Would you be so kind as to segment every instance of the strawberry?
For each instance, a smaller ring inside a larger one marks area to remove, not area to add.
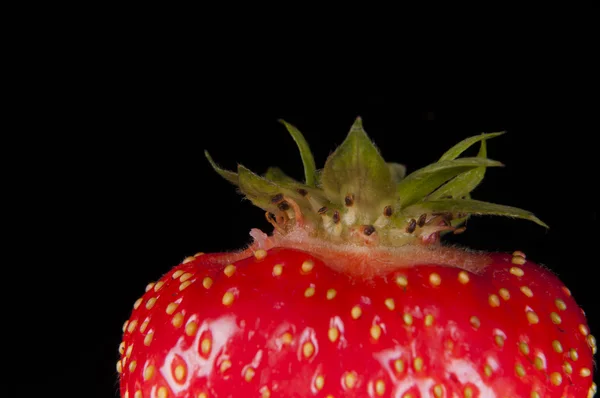
[[[593,357],[597,348],[583,313],[569,291],[551,271],[527,259],[524,253],[484,253],[445,245],[440,241],[445,234],[463,232],[469,216],[485,214],[521,218],[547,226],[530,212],[512,207],[472,200],[471,191],[482,181],[486,168],[502,165],[486,157],[486,142],[502,133],[483,134],[463,140],[444,154],[437,162],[405,176],[405,166],[385,162],[362,128],[360,117],[341,146],[329,157],[323,169],[318,172],[306,141],[294,126],[284,123],[299,147],[305,169],[305,183],[299,183],[272,167],[262,177],[239,165],[236,173],[221,169],[205,154],[216,171],[239,188],[245,197],[264,210],[275,231],[270,235],[252,229],[253,242],[247,249],[230,253],[199,254],[189,257],[146,288],[124,326],[118,368],[122,397],[405,397],[593,397],[597,387],[592,381]],[[479,142],[480,149],[477,157],[460,157],[466,149]]]

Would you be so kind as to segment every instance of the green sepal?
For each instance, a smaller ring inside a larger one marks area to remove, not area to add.
[[[300,152],[301,157],[303,164],[305,176],[305,184],[311,187],[315,187],[315,179],[316,165],[311,151],[309,145],[301,132],[294,126],[290,124],[283,120],[278,121],[284,125],[296,143]]]
[[[282,192],[281,191],[281,187],[270,181],[254,173],[242,165],[238,165],[238,169],[239,189],[252,203],[261,208],[268,211],[273,211],[276,207],[276,205],[272,203],[272,197]]]
[[[406,166],[402,164],[396,163],[387,163],[390,173],[393,182],[397,184],[398,183],[406,176]]]
[[[502,166],[502,163],[493,160],[474,157],[472,158],[463,158],[438,162],[425,167],[410,174],[397,185],[398,202],[402,208],[409,206],[423,199],[449,180],[464,172],[480,167],[497,167]]]
[[[212,158],[206,150],[204,152],[205,156],[215,171],[225,179],[233,184],[237,186],[238,184],[238,177],[237,173],[227,170],[221,168],[214,162]]]
[[[280,168],[276,167],[269,167],[265,173],[264,178],[277,184],[287,186],[292,186],[301,185],[301,183],[297,181],[283,172]]]
[[[525,219],[532,221],[546,228],[550,228],[546,224],[530,212],[514,207],[475,200],[467,199],[459,199],[455,200],[445,200],[421,202],[412,206],[410,206],[402,210],[402,215],[406,217],[417,217],[424,213],[466,213],[470,215],[491,215]]]
[[[459,156],[466,150],[477,142],[482,141],[496,137],[504,134],[506,132],[498,132],[494,133],[485,133],[467,138],[457,144],[443,154],[439,161],[455,160]]]
[[[477,168],[470,170],[458,175],[453,179],[442,186],[430,195],[427,200],[436,200],[443,197],[458,198],[462,198],[474,190],[482,181],[485,175],[486,167],[477,167]],[[486,139],[482,139],[477,157],[483,159],[487,158]]]
[[[344,203],[344,198],[349,194],[353,194],[356,206],[366,213],[380,210],[376,208],[380,201],[394,196],[394,183],[388,166],[373,143],[369,138],[363,128],[361,119],[357,118],[344,142],[331,154],[327,160],[320,176],[320,183],[328,199],[334,203]]]

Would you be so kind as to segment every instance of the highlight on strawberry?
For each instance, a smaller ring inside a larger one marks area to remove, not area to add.
[[[361,118],[356,119],[345,141],[329,156],[323,168],[318,170],[308,145],[299,130],[282,121],[298,146],[304,167],[304,182],[296,181],[274,166],[259,176],[240,164],[235,172],[220,168],[206,152],[207,159],[218,174],[236,186],[241,194],[262,210],[274,230],[269,234],[253,228],[251,245],[238,251],[191,255],[146,288],[124,325],[117,366],[122,398],[295,397],[469,397],[593,397],[598,387],[592,382],[597,344],[582,312],[569,290],[552,272],[528,259],[523,252],[489,253],[445,245],[443,235],[463,233],[469,216],[492,215],[525,219],[546,227],[542,221],[526,210],[472,199],[471,193],[481,182],[488,167],[499,167],[502,163],[487,158],[487,141],[503,133],[482,134],[462,140],[431,164],[407,175],[404,165],[386,162],[364,131]],[[466,157],[462,154],[473,145],[479,145],[478,156]]]

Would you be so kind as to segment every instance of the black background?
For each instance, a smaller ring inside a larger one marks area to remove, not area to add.
[[[79,71],[65,78],[69,85],[51,75],[39,77],[44,95],[36,98],[43,104],[53,104],[44,112],[26,117],[51,128],[52,134],[42,130],[31,151],[21,162],[38,159],[32,193],[23,200],[33,223],[20,225],[32,242],[24,252],[25,266],[34,267],[38,275],[32,279],[44,305],[35,315],[48,326],[44,333],[55,337],[37,346],[65,364],[55,368],[49,360],[40,376],[51,384],[58,381],[62,395],[109,397],[118,394],[116,367],[122,325],[147,283],[154,281],[190,254],[240,249],[250,242],[249,231],[255,227],[270,231],[263,212],[240,198],[234,187],[213,172],[202,152],[207,149],[221,166],[234,170],[238,161],[259,174],[274,164],[298,179],[303,177],[301,160],[292,138],[277,120],[282,118],[298,127],[311,145],[318,167],[345,137],[356,116],[362,116],[365,129],[387,160],[405,164],[411,172],[438,159],[446,150],[464,138],[484,132],[508,131],[488,142],[488,157],[503,162],[506,167],[490,169],[472,197],[531,210],[551,227],[547,230],[529,221],[489,217],[472,217],[465,234],[451,238],[451,242],[477,249],[510,252],[519,250],[558,273],[588,315],[592,333],[600,335],[600,311],[598,307],[595,246],[598,242],[597,153],[598,111],[589,94],[589,75],[558,69],[537,75],[537,68],[495,72],[482,67],[481,74],[468,80],[452,75],[397,73],[392,81],[369,81],[379,73],[377,62],[372,71],[355,72],[344,68],[321,73],[321,62],[315,59],[311,74],[286,72],[286,67],[300,57],[283,58],[262,70],[248,53],[217,64],[178,46],[176,55],[166,45],[156,49],[147,43],[142,50],[130,41],[107,52],[109,56],[82,60]]]
[[[506,130],[507,134],[488,142],[488,156],[504,163],[506,167],[488,170],[485,181],[474,193],[475,198],[519,207],[532,211],[550,226],[549,231],[528,221],[479,216],[469,221],[466,233],[451,240],[456,243],[478,249],[505,251],[522,250],[533,260],[546,265],[560,276],[589,315],[592,332],[599,334],[600,314],[596,300],[596,279],[592,276],[598,263],[593,253],[598,240],[596,196],[597,171],[590,114],[576,103],[539,96],[520,106],[501,101],[477,103],[412,104],[400,95],[302,91],[300,97],[284,88],[277,92],[238,88],[221,92],[189,92],[177,85],[135,94],[123,112],[123,124],[115,129],[107,129],[98,139],[106,150],[102,157],[102,167],[93,175],[99,182],[97,209],[104,233],[97,251],[107,255],[98,274],[104,294],[98,306],[100,337],[94,347],[96,386],[102,397],[116,391],[115,368],[122,323],[127,319],[133,303],[143,292],[146,284],[156,279],[185,257],[194,253],[233,250],[250,242],[248,232],[253,226],[270,230],[261,210],[242,200],[233,187],[213,172],[203,155],[203,150],[208,149],[216,161],[225,168],[234,169],[238,162],[261,174],[269,165],[277,165],[296,178],[302,178],[302,164],[292,139],[277,119],[282,118],[296,125],[305,135],[313,150],[318,165],[322,166],[328,154],[341,143],[356,116],[362,116],[366,130],[387,160],[405,163],[411,172],[434,161],[447,149],[462,139],[479,133]]]

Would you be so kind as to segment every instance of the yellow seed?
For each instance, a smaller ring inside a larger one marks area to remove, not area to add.
[[[182,283],[190,279],[193,275],[192,273],[186,272],[179,278],[180,282]]]
[[[429,327],[433,325],[434,321],[434,316],[431,314],[427,314],[424,319],[424,323],[426,327]]]
[[[206,356],[207,355],[210,353],[212,344],[211,340],[208,338],[204,338],[201,342],[201,350],[202,354]]]
[[[315,379],[315,386],[317,390],[321,390],[324,386],[324,382],[325,382],[324,378],[322,375],[318,375]]]
[[[385,306],[390,310],[394,310],[395,308],[395,303],[393,298],[387,298],[384,302]]]
[[[198,324],[196,322],[192,321],[188,323],[185,328],[185,333],[189,336],[194,336],[196,333],[198,328]]]
[[[403,320],[406,325],[412,325],[413,321],[413,319],[412,315],[408,313],[404,313],[403,316]]]
[[[307,273],[311,271],[312,270],[314,266],[314,262],[310,260],[307,260],[303,262],[301,266],[301,269],[303,273]]]
[[[213,284],[213,280],[209,277],[205,277],[203,280],[202,284],[205,289],[209,289],[212,285]]]
[[[591,372],[589,368],[584,367],[582,368],[581,368],[579,373],[581,377],[586,377],[590,376]]]
[[[179,289],[181,291],[182,291],[188,287],[192,282],[188,280],[189,281],[186,281],[180,284]]]
[[[137,310],[141,304],[143,300],[144,299],[140,298],[136,300],[134,304],[133,308]]]
[[[314,345],[310,342],[305,342],[303,345],[302,350],[304,357],[307,358],[311,357],[313,354],[315,349]]]
[[[121,355],[124,353],[125,347],[125,342],[121,342],[119,346],[119,349],[118,350]]]
[[[234,298],[235,298],[233,293],[229,291],[227,291],[223,296],[222,300],[222,304],[226,306],[229,306],[233,304]]]
[[[142,394],[141,390],[137,390],[134,395],[134,398],[141,398],[143,397]]]
[[[194,253],[194,257],[199,257],[205,254],[204,252],[199,252],[195,254]]]
[[[281,337],[283,344],[288,345],[293,341],[293,337],[291,333],[287,332],[285,332]]]
[[[174,371],[174,375],[176,380],[180,381],[184,380],[186,371],[184,366],[180,364],[181,365],[177,365]]]
[[[561,318],[556,312],[552,312],[550,315],[551,319],[554,324],[560,324],[561,322]]]
[[[514,251],[512,255],[515,256],[526,258],[526,256],[522,251],[518,250],[516,251]]]
[[[538,315],[534,312],[532,311],[527,311],[526,314],[528,321],[531,324],[535,324],[539,323],[539,319]]]
[[[159,281],[155,284],[154,289],[154,291],[157,292],[163,287],[164,283],[163,281]]]
[[[533,292],[532,291],[529,287],[525,286],[522,286],[520,289],[523,294],[531,298],[533,296]]]
[[[182,262],[182,264],[185,264],[190,262],[196,259],[194,258],[196,257],[190,256],[186,257]]]
[[[423,370],[423,359],[420,357],[416,357],[413,362],[414,371],[419,372]]]
[[[261,398],[270,398],[270,391],[268,387],[267,386],[263,386],[259,391],[261,394]],[[198,397],[201,398],[209,398],[207,397]]]
[[[134,359],[130,364],[129,367],[129,371],[132,372],[135,370],[137,363]]]
[[[157,393],[157,397],[160,398],[168,398],[168,391],[166,387],[162,386],[158,389]]]
[[[123,394],[123,398],[129,398],[129,392],[130,391],[126,390],[124,396]]]
[[[337,293],[335,289],[328,289],[327,293],[326,294],[327,299],[330,300],[334,298],[335,298]]]
[[[479,328],[481,324],[479,318],[475,316],[471,316],[470,318],[470,322],[473,327],[477,329],[478,328]]]
[[[182,313],[178,313],[172,317],[172,325],[177,328],[181,327],[182,326],[184,317]]]
[[[591,334],[589,334],[586,338],[588,344],[592,350],[593,351],[596,349],[597,345],[596,338]],[[594,353],[595,355],[595,352]]]
[[[555,302],[556,307],[560,310],[562,311],[566,310],[567,307],[565,302],[564,301],[560,299],[556,299]]]
[[[488,364],[485,364],[484,367],[484,372],[487,377],[490,377],[492,375],[493,371],[492,367]]]
[[[498,296],[494,294],[490,294],[488,299],[489,305],[492,307],[498,307],[500,304],[500,300]]]
[[[370,329],[370,333],[371,337],[375,340],[377,340],[380,338],[382,331],[381,327],[379,325],[375,324],[373,325],[372,325]]]
[[[140,332],[143,333],[145,332],[146,328],[147,328],[149,323],[149,319],[147,317],[141,325],[140,328]]]
[[[180,277],[184,272],[183,270],[179,270],[175,271],[172,275],[172,279],[176,279]]]
[[[273,267],[272,274],[275,276],[279,276],[282,274],[283,266],[281,264],[277,264]]]
[[[502,299],[506,301],[510,299],[510,295],[509,291],[505,288],[501,288],[500,290],[499,288],[499,294]]]
[[[441,278],[439,274],[435,273],[431,273],[429,277],[429,281],[432,286],[439,286],[441,283]]]
[[[126,353],[126,357],[129,358],[131,355],[133,347],[133,344],[131,344],[127,349]]]
[[[560,353],[564,352],[561,344],[558,340],[554,340],[552,343],[552,346],[555,352]]]
[[[565,286],[563,286],[562,289],[564,293],[568,296],[571,296],[571,293],[569,289]]]
[[[589,329],[583,324],[579,324],[579,329],[580,333],[584,336],[588,336],[589,332]]]
[[[144,374],[143,376],[145,381],[146,381],[150,380],[153,376],[155,371],[155,367],[154,365],[150,365],[144,370]]]
[[[501,335],[495,335],[494,340],[495,338],[495,342],[499,347],[503,347],[504,343],[504,337]]]
[[[227,277],[231,277],[235,272],[236,270],[236,266],[231,264],[230,264],[225,267],[223,272]]]
[[[122,373],[122,364],[120,360],[118,362],[117,360],[116,368],[118,373]]]
[[[331,342],[335,342],[338,339],[339,335],[339,330],[335,327],[331,327],[328,331],[328,337]]]
[[[528,344],[525,342],[520,342],[519,345],[519,349],[522,354],[527,355],[528,355],[530,351],[529,348]]]
[[[536,356],[534,360],[534,365],[537,370],[542,370],[544,367],[544,363],[542,359],[538,356]]]
[[[394,368],[397,373],[401,373],[405,370],[404,361],[400,359],[396,359],[394,362]]]
[[[354,306],[351,310],[351,317],[356,320],[357,319],[362,315],[362,311],[360,307],[357,305],[358,306]]]
[[[133,333],[134,330],[137,325],[137,320],[134,320],[128,323],[130,324],[127,326],[127,330],[129,333]]]
[[[247,382],[251,382],[251,381],[254,377],[255,374],[255,370],[251,367],[250,367],[246,369],[244,376],[244,380]]]
[[[308,298],[308,297],[312,297],[315,293],[315,288],[311,286],[306,289],[304,293],[304,296]]]
[[[155,297],[153,297],[149,299],[146,304],[146,309],[150,310],[153,307],[157,300]]]
[[[152,282],[148,284],[145,289],[145,292],[147,292],[155,286],[155,284],[156,283]]]
[[[220,372],[223,373],[228,370],[231,366],[232,365],[230,360],[226,359],[222,361],[219,368]]]
[[[517,267],[511,267],[509,271],[512,274],[518,277],[520,277],[524,275],[524,271],[521,268]]]
[[[553,385],[558,386],[562,383],[562,378],[561,374],[557,372],[553,372],[550,376],[550,380]]]
[[[569,358],[570,356],[571,360],[576,361],[578,358],[578,354],[576,349],[572,348],[569,351]]]
[[[155,332],[151,331],[145,336],[144,340],[144,344],[145,346],[149,346],[151,344],[153,337],[154,333]]]
[[[267,253],[265,250],[261,249],[260,249],[255,252],[254,253],[254,257],[258,260],[262,260],[267,257]]]
[[[179,304],[174,302],[173,302],[169,304],[166,309],[166,313],[169,315],[172,315],[177,308]]]
[[[473,392],[471,387],[467,386],[464,390],[464,397],[467,398],[472,398],[473,396]]]
[[[356,376],[355,372],[346,372],[344,376],[344,383],[347,388],[350,389],[354,388],[355,385],[357,380],[357,376]]]
[[[568,374],[572,374],[573,369],[571,364],[569,362],[565,361],[563,365],[563,370]]]
[[[468,273],[464,271],[460,271],[458,275],[458,280],[461,284],[465,284],[469,282],[470,279]]]
[[[534,391],[533,390],[530,396],[530,398],[541,398],[540,394],[538,392]]]
[[[158,389],[157,393],[157,397],[160,398],[167,398],[168,396],[168,391],[166,387],[162,386]]]
[[[440,384],[436,384],[433,388],[433,392],[435,397],[438,398],[442,398],[443,394],[443,389],[441,385]]]
[[[385,392],[385,383],[381,380],[377,380],[375,384],[375,392],[378,396],[382,396]]]
[[[515,371],[518,376],[523,377],[525,375],[525,371],[524,367],[520,364],[517,364],[515,367]]]
[[[396,284],[401,287],[406,287],[408,284],[407,277],[403,275],[398,275],[396,278]]]
[[[526,261],[525,258],[524,258],[520,256],[513,256],[511,262],[514,264],[521,265],[525,264]]]

